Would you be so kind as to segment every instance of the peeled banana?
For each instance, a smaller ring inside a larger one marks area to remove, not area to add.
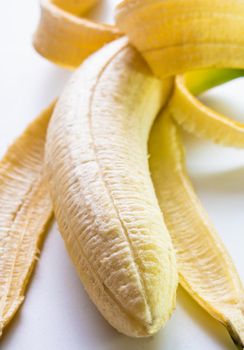
[[[172,120],[170,107],[166,109],[154,124],[149,141],[150,165],[153,182],[159,203],[167,226],[170,232],[174,247],[176,251],[178,267],[180,278],[180,283],[199,304],[226,327],[234,341],[237,345],[243,347],[244,343],[244,290],[231,259],[214,229],[206,213],[203,209],[194,191],[186,170],[183,145],[178,127]]]
[[[170,238],[157,202],[149,172],[147,154],[147,140],[151,125],[159,110],[168,98],[172,85],[171,79],[162,82],[154,77],[139,54],[129,46],[126,39],[122,38],[108,45],[89,58],[75,73],[58,102],[48,130],[46,153],[46,165],[49,187],[57,221],[68,250],[88,294],[106,319],[119,331],[130,336],[145,336],[152,335],[167,321],[175,306],[175,294],[178,280],[175,257]]]

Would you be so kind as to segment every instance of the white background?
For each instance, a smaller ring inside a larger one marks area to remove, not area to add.
[[[29,287],[26,300],[17,316],[6,331],[0,345],[1,350],[112,350],[177,350],[218,350],[222,349],[231,350],[235,349],[225,329],[214,320],[205,312],[179,287],[178,300],[176,311],[164,330],[150,339],[138,340],[130,339],[114,331],[103,319],[89,300],[70,262],[55,223],[53,224],[43,247],[43,251]],[[1,113],[0,122],[0,153],[3,154],[10,143],[41,110],[58,95],[70,74],[43,59],[32,49],[31,40],[39,18],[39,7],[37,0],[9,0],[1,3],[0,20],[0,59],[1,65],[0,88]],[[189,170],[197,192],[230,252],[242,278],[244,281],[244,256],[243,252],[244,242],[244,151],[221,148],[186,135],[187,150]],[[204,102],[233,117],[244,121],[244,80],[238,80],[203,95]],[[106,1],[100,10],[107,19],[111,20],[112,8],[109,7],[119,1]]]

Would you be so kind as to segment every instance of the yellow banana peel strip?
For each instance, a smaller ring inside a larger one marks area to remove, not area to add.
[[[62,9],[65,11],[66,11],[75,15],[81,15],[85,13],[91,9],[91,8],[97,4],[99,0],[50,0],[49,2]]]
[[[29,279],[35,263],[38,257],[40,244],[48,223],[52,214],[52,206],[47,187],[43,171],[43,165],[46,131],[53,108],[52,104],[48,109],[43,112],[24,132],[14,143],[9,149],[0,163],[0,337],[4,327],[9,323],[23,301],[25,288]]]
[[[179,129],[171,117],[171,111],[167,108],[161,115],[154,124],[149,142],[150,162],[151,173],[159,203],[167,226],[170,232],[176,252],[181,285],[185,288],[194,299],[208,312],[225,326],[236,344],[242,348],[244,344],[244,290],[232,261],[200,203],[195,193],[187,173],[183,145]]]
[[[155,74],[162,78],[187,72],[193,70],[208,68],[244,68],[244,2],[236,0],[124,0],[117,8],[116,22],[121,31],[127,34],[131,41],[142,54]]]
[[[34,37],[33,45],[38,52],[49,60],[62,66],[72,69],[80,65],[80,63],[92,53],[96,51],[107,43],[114,40],[122,35],[116,27],[112,25],[99,23],[86,19],[80,16],[85,14],[88,9],[96,4],[100,0],[58,0],[54,1],[50,0],[41,0],[41,16],[39,25]]]
[[[186,129],[202,137],[227,146],[244,147],[244,125],[216,112],[205,106],[193,95],[202,92],[197,90],[198,82],[203,78],[207,81],[207,75],[212,76],[212,71],[205,68],[218,68],[217,75],[213,74],[214,81],[219,76],[225,77],[224,69],[220,70],[222,68],[236,68],[239,75],[244,75],[241,70],[244,66],[244,41],[243,37],[244,27],[244,2],[235,0],[189,0],[185,1],[173,0],[124,0],[117,8],[117,26],[128,35],[131,41],[142,54],[155,74],[162,78],[172,75],[185,74],[176,77],[174,92],[170,103],[173,117]],[[197,84],[195,92],[193,84]],[[211,84],[211,79],[207,82]]]
[[[231,146],[243,148],[244,146],[244,124],[243,124],[217,112],[206,106],[196,97],[194,95],[201,93],[218,84],[244,75],[244,70],[219,69],[221,70],[206,70],[190,72],[176,77],[174,91],[169,106],[172,117],[185,129],[203,138],[210,139],[216,143],[219,143],[226,146]]]

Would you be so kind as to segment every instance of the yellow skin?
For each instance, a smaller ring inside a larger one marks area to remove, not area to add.
[[[244,74],[239,68],[244,68],[244,41],[243,37],[244,27],[244,2],[235,0],[126,0],[117,6],[116,23],[120,29],[127,34],[133,44],[142,54],[155,74],[161,78],[173,75],[183,74],[176,77],[174,92],[170,103],[171,113],[174,119],[186,129],[202,137],[227,146],[244,147],[244,125],[214,111],[202,104],[194,95],[201,93],[193,88],[197,81],[212,75],[213,81],[217,81],[221,76],[225,77],[227,71],[218,69],[216,74],[204,69],[209,68],[238,68],[237,76]],[[193,70],[199,70],[196,74]]]
[[[148,63],[153,71],[158,77],[163,78],[167,76],[175,75],[198,69],[211,68],[244,68],[244,39],[243,35],[244,29],[244,2],[236,0],[126,0],[117,6],[116,22],[121,31],[127,34],[130,40],[141,53]]]
[[[88,0],[82,1],[72,0],[66,1],[68,0],[49,0],[49,3],[51,3],[64,10],[75,15],[80,15],[84,14],[89,10],[95,5],[97,4],[99,0]]]
[[[192,72],[197,69],[230,67],[244,69],[243,25],[244,2],[235,0],[132,0],[126,0],[118,8],[117,23],[146,59],[154,72],[162,78],[170,75],[185,74],[176,78],[174,90],[163,119],[159,119],[154,126],[150,141],[151,171],[158,200],[171,234],[179,261],[179,271],[181,283],[195,299],[202,306],[214,317],[225,325],[238,346],[243,347],[243,289],[231,260],[208,220],[196,197],[186,172],[180,137],[171,116],[189,130],[201,136],[226,145],[243,147],[243,126],[203,106],[194,96],[211,87],[243,74],[243,72],[222,69]],[[147,277],[143,260],[147,255],[146,250],[140,251],[139,239],[135,245],[136,256],[129,256],[133,274],[124,278],[130,286],[128,296],[137,293],[138,298],[126,298],[122,291],[117,293],[115,284],[103,277],[103,267],[97,275],[84,273],[76,258],[77,248],[65,223],[64,207],[71,198],[71,205],[76,206],[68,189],[62,200],[58,199],[55,187],[59,167],[52,160],[52,153],[59,154],[61,149],[49,142],[47,159],[50,187],[57,217],[70,254],[92,299],[108,321],[116,328],[128,335],[145,336],[156,332],[172,313],[176,277],[170,282],[161,291],[150,289],[150,281]],[[121,35],[120,31],[112,26],[95,23],[78,17],[97,1],[43,0],[41,21],[34,39],[34,46],[45,57],[61,65],[73,69],[94,51]],[[46,189],[41,184],[39,189],[46,203],[46,208],[41,198],[40,204],[25,192],[18,191],[21,203],[27,202],[33,227],[24,232],[32,241],[30,258],[22,266],[23,270],[16,289],[14,284],[4,282],[4,288],[0,289],[0,325],[1,330],[13,316],[23,299],[23,292],[35,259],[36,246],[52,213]],[[28,149],[23,148],[21,154],[25,164],[32,165],[23,168],[20,161],[20,170],[11,163],[6,172],[4,159],[0,167],[7,178],[13,179],[14,185],[18,187],[16,172],[24,178],[28,178],[29,171],[34,176],[26,186],[43,181],[43,148],[47,123],[52,113],[50,108],[30,126],[16,144],[22,139],[26,145],[31,146],[33,135],[29,131],[43,119],[44,123],[35,138],[41,137],[42,148],[34,147],[30,163]],[[121,120],[123,129],[133,133],[128,141],[132,142],[138,132],[143,138],[145,152],[146,138],[154,115],[145,116],[146,105],[142,110],[143,120],[148,122],[129,129],[128,109]],[[144,81],[154,80],[139,58],[135,58],[135,72],[130,64],[126,67],[128,55],[124,56],[119,64],[140,82],[139,90]],[[138,91],[138,95],[133,88],[122,86],[117,92],[109,78],[102,93],[111,88],[108,98],[114,95],[117,106],[128,106],[127,96],[134,91],[135,96],[144,96]],[[66,111],[73,110],[72,98],[78,93],[70,87],[62,98],[59,106],[65,105],[68,109],[58,108],[53,122],[57,127],[59,118],[69,124]],[[8,266],[8,254],[4,254],[0,259],[0,279],[10,281],[14,269],[8,270],[3,266]],[[166,263],[165,257],[157,263],[160,269],[168,268],[175,272],[174,264]],[[104,126],[93,140],[99,144],[95,148],[100,149],[100,137],[107,140]],[[171,301],[166,309],[156,307],[157,300],[156,295],[163,295],[158,305],[167,299]],[[3,182],[4,200],[13,201],[7,183]],[[20,259],[19,250],[14,249],[12,244],[9,251],[13,260]],[[80,70],[86,75],[87,68],[95,58],[90,58]],[[9,151],[13,160],[18,154],[18,148],[12,147]],[[67,181],[74,179],[71,168],[67,167]],[[12,224],[11,220],[3,223],[4,233]],[[197,240],[204,242],[207,250],[193,243]],[[73,224],[82,227],[78,213]],[[113,294],[107,293],[103,279],[108,283],[112,283],[108,288]],[[153,251],[160,253],[163,245],[154,246]],[[125,131],[118,145],[129,138]],[[87,191],[95,196],[93,188],[87,183]],[[143,173],[148,178],[146,163],[144,158]],[[167,237],[162,221],[158,228]],[[194,250],[194,259],[188,253],[189,247]],[[100,225],[94,232],[101,233],[104,226]],[[124,181],[114,176],[114,184]],[[146,245],[157,231],[146,238]],[[117,123],[111,116],[109,126]],[[24,230],[20,220],[19,234]],[[146,289],[140,284],[142,280],[146,281]],[[139,69],[144,78],[134,73]],[[176,208],[184,215],[176,216]],[[99,288],[93,290],[91,280]],[[10,212],[19,212],[14,205]],[[56,134],[55,127],[51,126],[51,133]],[[94,218],[101,220],[94,210]],[[142,103],[139,97],[135,105]],[[101,107],[98,101],[94,109]],[[135,272],[136,266],[143,270]],[[98,75],[104,75],[103,68]],[[170,199],[167,193],[171,187]],[[86,90],[81,98],[86,98]],[[152,273],[157,277],[157,269]],[[32,216],[33,211],[39,214]],[[106,219],[112,220],[109,214]],[[118,311],[114,316],[113,309]],[[122,156],[119,149],[117,155]],[[158,283],[162,282],[158,275]],[[56,172],[51,167],[57,167]],[[118,226],[114,232],[119,232]],[[131,285],[130,278],[134,281]]]
[[[242,148],[244,147],[244,124],[236,121],[209,108],[202,103],[195,95],[203,92],[213,86],[240,76],[243,76],[244,72],[243,70],[229,70],[223,69],[221,70],[208,70],[196,71],[177,76],[175,80],[175,88],[169,104],[170,113],[173,118],[188,131],[191,132],[200,137],[210,139],[215,142],[227,146]],[[205,85],[199,86],[204,77],[205,81],[209,78]],[[219,77],[221,80],[217,81]]]
[[[79,16],[85,15],[85,11],[97,2],[93,0],[68,1],[66,0],[53,1],[49,0],[41,0],[41,15],[40,22],[34,37],[33,44],[36,50],[43,56],[51,61],[69,69],[73,69],[80,65],[84,59],[107,43],[114,40],[122,35],[116,27],[111,25],[94,22]],[[74,4],[70,13],[66,11]]]
[[[0,247],[1,254],[0,257],[0,337],[4,327],[9,323],[23,301],[25,288],[28,282],[39,252],[40,243],[52,214],[52,205],[44,178],[44,153],[46,133],[49,120],[53,110],[53,105],[52,105],[40,115],[13,144],[8,150],[0,164],[0,230],[1,234]]]

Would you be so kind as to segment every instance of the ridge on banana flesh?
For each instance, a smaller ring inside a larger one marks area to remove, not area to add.
[[[190,72],[176,77],[174,90],[169,105],[170,113],[175,120],[186,130],[193,133],[198,136],[203,138],[210,139],[216,143],[219,143],[226,146],[231,146],[243,148],[244,146],[244,124],[234,120],[213,110],[202,103],[198,98],[194,96],[207,90],[212,87],[233,79],[240,77],[244,75],[244,70],[224,69],[216,69],[212,70],[203,70]]]
[[[175,257],[170,238],[157,202],[149,171],[147,155],[147,140],[151,125],[159,110],[168,98],[172,85],[172,79],[161,81],[154,77],[140,55],[122,38],[106,46],[87,60],[75,73],[59,99],[48,129],[46,152],[46,167],[51,196],[57,221],[71,258],[89,295],[99,310],[112,326],[126,335],[138,337],[152,335],[168,320],[175,306],[176,289],[178,280]]]
[[[100,0],[54,0],[41,0],[41,15],[39,24],[34,37],[33,44],[36,50],[43,56],[53,62],[66,68],[73,69],[80,65],[83,60],[109,42],[114,40],[122,35],[116,27],[112,25],[95,22],[80,16],[85,14],[88,9],[96,4]]]
[[[244,290],[236,270],[231,259],[211,223],[206,213],[202,207],[195,193],[187,173],[186,169],[183,145],[179,129],[171,117],[170,110],[167,108],[156,121],[153,127],[149,141],[150,163],[151,174],[158,200],[171,236],[176,253],[180,280],[181,284],[196,301],[208,312],[225,326],[236,344],[243,349],[244,343]]]
[[[40,115],[11,146],[0,163],[0,337],[5,326],[9,323],[24,300],[24,292],[32,271],[39,252],[38,248],[40,244],[52,214],[52,206],[45,180],[43,168],[44,162],[44,150],[46,131],[50,116],[53,110],[53,105],[52,105]]]
[[[121,31],[127,34],[131,42],[142,54],[155,74],[162,78],[173,75],[184,73],[192,70],[206,68],[244,68],[244,2],[237,0],[188,0],[184,1],[174,0],[125,0],[117,6],[116,24]]]

